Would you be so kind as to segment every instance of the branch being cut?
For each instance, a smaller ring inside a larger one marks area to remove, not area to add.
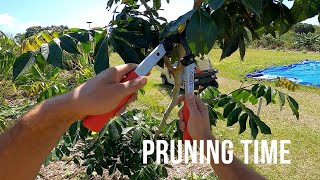
[[[177,100],[179,96],[180,88],[182,83],[181,78],[181,74],[183,71],[183,65],[180,63],[178,63],[178,65],[176,69],[175,68],[172,74],[174,78],[175,85],[172,91],[172,100],[169,106],[166,110],[164,114],[160,125],[156,133],[154,138],[157,139],[162,130],[167,123],[166,123],[169,116],[174,108],[177,104]]]

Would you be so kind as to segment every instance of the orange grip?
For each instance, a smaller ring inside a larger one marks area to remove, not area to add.
[[[102,129],[109,120],[114,117],[116,112],[124,105],[131,96],[133,94],[131,94],[122,99],[118,105],[110,112],[104,114],[98,115],[90,115],[85,118],[82,123],[83,123],[84,126],[92,131],[97,132],[101,131]],[[140,77],[133,71],[132,70],[121,82],[121,83],[134,79]]]
[[[183,141],[188,140],[192,141],[191,135],[190,137],[188,130],[187,132],[187,127],[190,114],[189,115],[189,110],[186,103],[186,100],[184,100],[183,113],[183,119],[186,125],[186,128],[184,133],[183,134]]]

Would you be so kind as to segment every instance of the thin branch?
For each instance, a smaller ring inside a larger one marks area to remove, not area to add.
[[[177,99],[178,99],[180,90],[181,84],[182,83],[180,75],[181,75],[183,68],[182,64],[180,63],[178,63],[178,65],[176,69],[174,69],[173,74],[174,79],[175,83],[175,85],[172,91],[172,100],[169,106],[166,110],[164,114],[160,125],[155,135],[154,139],[157,139],[162,130],[165,126],[168,118],[175,106],[178,104]]]
[[[173,73],[174,69],[171,63],[170,62],[169,58],[166,56],[164,56],[164,63],[165,65],[168,69],[171,74]]]
[[[146,9],[148,14],[149,14],[150,18],[151,21],[156,22],[157,22],[153,16],[151,9],[147,4],[145,0],[140,0],[142,4],[143,4]]]
[[[195,9],[201,6],[203,2],[203,0],[194,0],[194,7],[193,8]]]

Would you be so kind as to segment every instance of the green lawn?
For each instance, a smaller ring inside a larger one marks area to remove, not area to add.
[[[295,92],[288,92],[282,88],[282,90],[293,96],[298,102],[300,106],[300,120],[296,120],[292,114],[289,107],[287,105],[281,113],[277,105],[262,108],[261,117],[271,128],[273,135],[258,135],[258,140],[266,139],[287,140],[291,140],[291,144],[287,146],[291,154],[285,157],[291,160],[291,165],[281,165],[277,164],[269,165],[250,165],[260,173],[270,179],[318,179],[320,176],[320,133],[320,88],[303,86]],[[260,50],[253,50],[249,49],[243,62],[240,61],[240,56],[236,53],[230,57],[218,62],[222,51],[218,50],[211,50],[209,56],[214,67],[219,69],[218,79],[221,91],[227,92],[240,86],[240,80],[243,79],[244,75],[257,69],[265,68],[270,66],[288,64],[300,61],[304,59],[309,59],[320,60],[320,54],[311,54],[283,52]],[[139,95],[139,101],[130,106],[133,108],[144,108],[154,112],[156,116],[161,117],[161,112],[163,112],[169,103],[170,99],[169,95],[171,87],[161,85],[160,75],[159,71],[153,70],[151,75],[148,80],[148,84],[145,88],[146,94],[143,96]],[[246,132],[238,136],[238,124],[228,129],[225,122],[220,121],[217,126],[213,128],[213,132],[216,137],[222,139],[229,139],[233,141],[235,148],[235,154],[241,159],[243,159],[243,151],[239,141],[242,139],[250,139],[250,133]],[[111,58],[112,60],[111,64],[114,65],[122,63],[118,55],[113,54]],[[171,116],[171,119],[177,117],[177,107]],[[251,148],[250,161],[253,162],[253,148]],[[256,107],[251,108],[256,109]]]

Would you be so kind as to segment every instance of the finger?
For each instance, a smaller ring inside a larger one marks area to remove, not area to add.
[[[178,113],[178,116],[180,120],[183,120],[183,108],[181,108]]]
[[[121,83],[115,84],[115,88],[119,95],[122,95],[120,96],[124,97],[131,94],[135,93],[144,86],[147,82],[147,78],[144,76],[142,76],[135,79],[127,81],[123,83]]]
[[[122,106],[116,111],[115,116],[119,116],[123,113],[125,112],[127,104],[126,106],[126,104]]]
[[[128,63],[130,64],[125,64],[113,67],[116,69],[117,77],[116,82],[120,82],[127,74],[134,70],[137,66],[137,64],[136,64]]]
[[[137,93],[134,93],[134,94],[130,96],[131,97],[127,100],[127,104],[129,104],[137,100]]]
[[[181,103],[185,98],[184,94],[183,96],[182,94],[179,98],[178,96],[177,103]]]
[[[204,102],[198,97],[195,97],[196,104],[198,108],[198,109],[202,115],[208,114],[208,109]]]
[[[188,109],[189,109],[190,116],[193,115],[199,111],[195,100],[195,96],[193,94],[189,94],[188,96],[187,94],[186,100]]]
[[[179,129],[183,132],[185,132],[186,129],[186,125],[184,121],[183,120],[179,120]]]

